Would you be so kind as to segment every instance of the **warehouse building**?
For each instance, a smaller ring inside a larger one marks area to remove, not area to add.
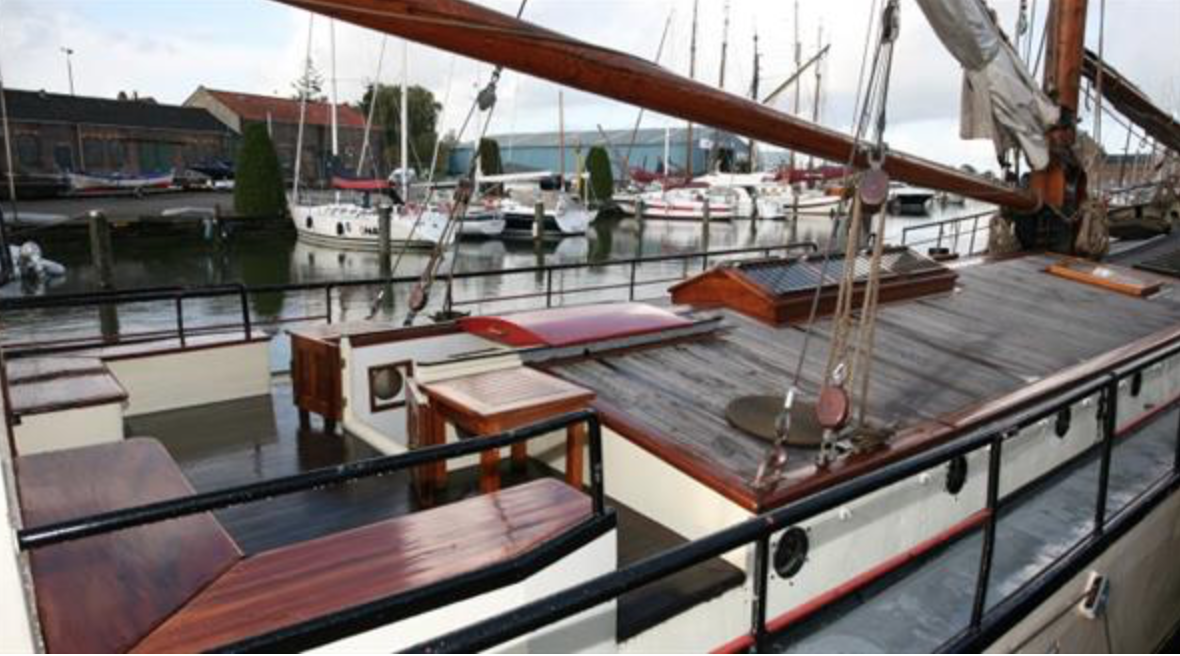
[[[201,86],[185,101],[184,106],[206,110],[226,127],[240,136],[251,123],[267,126],[285,175],[289,180],[293,175],[302,107],[298,99],[277,97],[209,89]],[[304,184],[320,185],[329,181],[332,173],[331,142],[331,103],[311,101],[307,103],[304,120],[303,155],[300,171]],[[339,139],[339,168],[345,171],[355,171],[362,150],[366,121],[362,113],[350,105],[340,104],[336,107]],[[369,154],[383,152],[380,130],[374,129],[370,137]]]
[[[671,172],[676,173],[683,171],[686,158],[687,129],[644,128],[634,133],[629,129],[618,130],[565,132],[564,140],[559,132],[509,134],[490,136],[498,145],[505,172],[549,171],[558,172],[562,170],[562,154],[564,142],[564,171],[571,173],[577,169],[579,158],[584,158],[591,147],[606,146],[611,159],[616,179],[623,179],[624,164],[651,172],[663,172],[666,140]],[[749,147],[746,141],[727,133],[721,133],[705,127],[696,127],[693,131],[692,167],[694,175],[706,173],[711,160],[725,156],[731,161],[744,161]],[[452,150],[449,162],[449,174],[457,175],[468,171],[474,144],[464,143]]]
[[[231,156],[237,141],[234,133],[204,110],[158,103],[151,99],[120,94],[118,99],[77,96],[39,91],[6,90],[4,98],[8,115],[14,172],[20,196],[48,195],[64,189],[66,172],[148,174],[173,170],[180,173],[190,166],[225,160]],[[0,156],[0,171],[7,175],[7,159]]]

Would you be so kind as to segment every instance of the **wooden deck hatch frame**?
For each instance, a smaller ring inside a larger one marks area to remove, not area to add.
[[[691,322],[665,309],[642,303],[633,302],[540,310],[497,316],[468,317],[459,321],[461,328],[472,334],[512,346],[521,347],[543,346],[559,347],[648,334],[690,326]]]
[[[847,264],[843,255],[834,255],[829,259],[825,273],[823,259],[815,257],[772,258],[721,264],[708,271],[672,286],[670,292],[674,303],[702,307],[719,306],[731,309],[771,325],[782,325],[806,320],[809,315],[816,285],[822,286],[818,313],[824,317],[834,310],[840,282]],[[880,299],[887,302],[921,297],[953,290],[958,275],[943,265],[906,247],[886,248],[882,262]],[[860,305],[870,268],[868,255],[859,255],[852,264],[856,270],[854,305]]]
[[[1158,292],[1162,286],[1160,282],[1146,279],[1130,270],[1122,267],[1074,258],[1066,258],[1050,265],[1047,270],[1049,274],[1086,284],[1091,285],[1126,295],[1143,298]]]

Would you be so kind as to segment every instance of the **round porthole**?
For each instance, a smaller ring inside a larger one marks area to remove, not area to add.
[[[394,401],[400,394],[404,386],[403,375],[396,366],[385,366],[373,370],[371,380],[372,391],[376,399],[383,402]]]
[[[1060,438],[1064,438],[1070,429],[1071,421],[1071,410],[1068,406],[1060,410],[1057,414],[1054,427],[1055,434]]]
[[[307,229],[309,229],[309,230],[313,228],[313,221],[312,217],[308,216],[306,219],[305,224]]]
[[[807,559],[809,548],[809,539],[805,530],[798,527],[793,527],[786,530],[779,541],[773,555],[773,567],[778,576],[784,579],[791,579],[801,570]]]
[[[1137,372],[1131,377],[1130,390],[1131,398],[1136,398],[1141,394],[1143,379],[1142,372]]]
[[[343,224],[338,222],[336,225],[336,234],[339,236],[343,236],[344,232],[344,228]]]
[[[965,456],[957,456],[948,463],[948,469],[946,483],[946,488],[947,492],[953,495],[959,494],[964,487],[967,479],[968,471],[968,463]]]

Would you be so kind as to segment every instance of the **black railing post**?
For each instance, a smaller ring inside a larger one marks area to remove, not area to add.
[[[991,443],[989,451],[986,498],[986,506],[987,516],[984,527],[983,543],[971,617],[971,627],[977,629],[980,625],[986,609],[987,594],[994,555],[996,532],[999,515],[999,494],[1003,444],[1008,435],[1004,433],[997,433]]]
[[[1178,422],[1176,437],[1176,447],[1174,457],[1174,472],[1180,473],[1180,422]],[[1180,417],[1180,412],[1178,412],[1178,417]]]
[[[332,284],[328,284],[324,286],[325,298],[325,318],[327,325],[332,323]]]
[[[238,284],[241,308],[242,312],[243,328],[246,340],[252,340],[252,324],[247,287],[243,284]]]
[[[186,348],[186,341],[184,321],[183,310],[183,293],[178,293],[175,298],[175,306],[177,330],[178,338],[181,348]]]
[[[553,276],[553,268],[546,268],[546,291],[545,295],[546,301],[546,308],[552,308]]]
[[[944,235],[945,222],[938,224],[939,231],[937,241],[936,248],[941,249]]]
[[[605,493],[601,420],[596,413],[587,419],[590,462],[590,470],[592,501],[594,514],[600,516],[605,515]]]
[[[979,215],[976,215],[974,219],[968,251],[967,255],[970,256],[974,255],[975,251],[975,246],[976,236],[978,231]]]
[[[767,629],[766,625],[767,609],[767,595],[769,572],[769,536],[762,536],[756,543],[753,573],[753,596],[751,610],[751,635],[753,639],[753,650],[757,653],[767,653]]]
[[[635,301],[635,289],[637,270],[637,265],[636,260],[632,260],[630,265],[629,284],[629,301]]]
[[[1105,530],[1110,467],[1117,427],[1119,377],[1112,373],[1109,382],[1102,393],[1100,408],[1101,433],[1102,445],[1097,495],[1095,513],[1095,522],[1094,531],[1097,535]]]

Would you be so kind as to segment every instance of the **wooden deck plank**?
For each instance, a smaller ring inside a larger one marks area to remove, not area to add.
[[[138,653],[200,652],[398,593],[417,588],[519,556],[589,516],[591,508],[589,497],[553,479],[543,479],[480,497],[260,554],[239,563],[133,649]]]
[[[126,651],[242,556],[234,543],[211,515],[203,514],[102,535],[34,550],[30,559],[40,621],[49,652],[114,653]],[[23,457],[16,460],[25,525],[35,526],[192,494],[192,488],[164,448],[156,440],[137,438],[117,443]]]

